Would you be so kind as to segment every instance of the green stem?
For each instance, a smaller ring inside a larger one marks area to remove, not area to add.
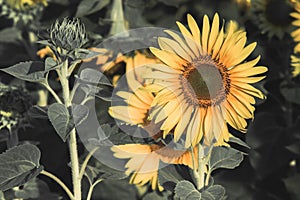
[[[77,200],[81,200],[81,180],[79,174],[79,164],[77,147],[77,143],[76,132],[73,128],[70,134],[69,143],[70,156],[72,173],[73,188],[74,194],[74,199]],[[70,107],[72,105],[70,97],[70,92],[68,76],[68,62],[67,60],[63,63],[60,74],[58,72],[60,80],[62,86],[64,102],[66,106],[66,107]]]
[[[194,150],[192,146],[191,148],[191,152],[193,165],[193,173],[194,177],[196,180],[196,186],[198,190],[201,189],[200,186],[200,184],[201,186],[200,181],[201,183],[200,178],[197,167],[196,166],[196,160],[198,163],[199,157],[198,155],[197,160],[196,159],[194,154]],[[199,149],[199,144],[198,147]]]
[[[51,87],[48,83],[49,82],[41,82],[42,85],[46,87],[46,89],[50,92],[57,102],[62,104],[63,103],[59,97],[56,93]]]
[[[202,146],[199,145],[198,148],[198,170],[199,182],[198,187],[197,189],[199,190],[203,188],[204,186],[206,166],[205,158]]]
[[[102,179],[100,179],[98,180],[90,186],[87,197],[87,200],[90,200],[91,199],[93,190],[96,185],[102,181]]]
[[[43,175],[44,175],[50,178],[60,185],[67,194],[71,200],[74,200],[74,196],[73,195],[67,186],[57,177],[51,173],[44,170],[39,173]]]
[[[92,156],[99,148],[100,147],[94,147],[96,148],[92,149],[86,157],[81,167],[80,174],[79,172],[79,177],[81,180],[83,176],[87,165],[89,161]]]
[[[212,170],[211,172],[211,169],[208,169],[207,175],[205,181],[205,186],[208,186],[211,174]],[[207,156],[205,159],[206,161],[206,163],[209,167],[209,164],[210,160],[213,147],[211,147]]]

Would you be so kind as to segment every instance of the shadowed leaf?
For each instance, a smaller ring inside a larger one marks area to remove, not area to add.
[[[4,191],[14,187],[22,185],[27,182],[31,179],[38,175],[43,168],[39,163],[40,158],[41,154],[39,150],[36,146],[29,144],[25,144],[23,145],[17,146],[8,150],[0,155],[0,190]]]
[[[0,70],[9,74],[15,77],[26,81],[33,82],[40,82],[45,80],[44,73],[44,64],[41,62],[34,61],[31,61],[27,62],[22,62],[20,63],[7,68],[1,69]]]

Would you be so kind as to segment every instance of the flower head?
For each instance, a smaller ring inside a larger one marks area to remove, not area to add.
[[[289,33],[291,30],[291,18],[289,15],[293,8],[292,3],[288,0],[253,0],[252,3],[251,9],[253,14],[253,19],[254,21],[258,26],[262,33],[263,34],[267,34],[270,39],[274,36],[279,37],[277,38],[282,39],[285,33]]]
[[[179,22],[176,22],[182,34],[181,36],[176,33],[168,30],[165,32],[170,35],[172,39],[161,37],[158,40],[160,49],[154,48],[150,48],[153,54],[159,58],[164,64],[148,65],[151,71],[143,76],[153,83],[148,86],[150,92],[151,91],[156,94],[152,103],[149,115],[149,120],[162,124],[160,128],[164,133],[164,137],[169,134],[173,134],[175,143],[181,138],[184,139],[186,148],[194,146],[200,142],[209,146],[215,144],[222,144],[229,139],[229,134],[226,122],[236,129],[245,132],[247,124],[246,119],[253,118],[255,98],[264,98],[262,92],[251,85],[265,78],[261,74],[267,71],[267,68],[263,66],[254,67],[258,62],[260,57],[248,62],[244,62],[254,49],[257,43],[246,44],[246,32],[235,29],[232,23],[229,24],[229,29],[224,33],[223,25],[220,26],[218,14],[215,14],[211,27],[208,17],[204,15],[202,31],[201,33],[196,22],[191,15],[188,15],[188,23],[190,30],[186,29],[184,25]]]
[[[296,27],[296,28],[297,29],[292,32],[291,31],[291,35],[294,41],[297,42],[296,46],[294,48],[294,53],[299,53],[300,51],[300,27],[299,29],[300,25],[300,2],[296,1],[294,5],[296,6],[294,6],[295,8],[295,12],[293,12],[292,11],[291,16],[296,19],[292,22],[292,25]]]
[[[61,21],[57,20],[51,27],[50,32],[50,38],[51,42],[56,48],[60,48],[63,50],[69,51],[73,51],[76,49],[80,48],[87,42],[87,38],[84,24],[80,22],[81,21],[77,18],[72,20],[65,18]]]
[[[144,185],[150,181],[153,191],[158,188],[161,192],[164,188],[159,184],[158,179],[158,171],[162,161],[165,164],[182,164],[193,168],[192,155],[191,151],[183,150],[176,150],[172,148],[165,146],[161,144],[154,144],[150,145],[144,144],[131,144],[114,146],[111,148],[114,153],[114,156],[121,159],[129,159],[125,166],[127,168],[125,172],[128,175],[132,174],[130,179],[130,183],[140,185]],[[197,148],[193,152],[197,158]]]

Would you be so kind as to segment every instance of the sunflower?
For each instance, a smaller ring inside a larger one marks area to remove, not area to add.
[[[252,83],[256,83],[265,78],[262,74],[267,71],[267,67],[261,66],[253,67],[258,63],[260,56],[248,62],[243,62],[251,53],[254,49],[257,43],[252,43],[246,46],[246,33],[243,31],[235,30],[231,21],[228,29],[225,33],[223,25],[220,26],[218,14],[215,14],[210,28],[209,18],[205,15],[203,19],[203,25],[201,34],[196,22],[190,14],[187,18],[190,31],[178,21],[177,24],[182,34],[181,36],[172,31],[166,30],[166,33],[170,35],[172,39],[163,37],[159,37],[158,42],[161,49],[150,47],[151,52],[161,60],[164,64],[156,64],[148,65],[150,71],[142,77],[153,82],[147,86],[147,89],[155,94],[149,114],[149,119],[155,123],[163,123],[160,127],[165,138],[170,133],[174,135],[174,141],[178,142],[180,138],[184,140],[186,148],[197,145],[200,142],[205,145],[222,144],[229,139],[229,134],[226,122],[239,131],[245,132],[247,124],[246,119],[252,119],[255,108],[255,97],[263,99],[265,97],[262,92],[251,85]]]
[[[125,57],[124,55],[122,61],[126,62],[126,70],[125,79],[121,81],[126,81],[127,84],[119,83],[120,87],[116,89],[116,95],[124,99],[126,103],[125,105],[117,105],[113,104],[113,106],[109,108],[109,112],[111,116],[132,125],[145,125],[146,120],[147,122],[148,115],[147,115],[154,97],[152,93],[145,90],[144,86],[145,82],[142,78],[142,74],[145,73],[146,68],[142,65],[149,64],[157,63],[160,61],[155,58],[150,58],[143,54],[139,52],[135,52],[135,55],[130,57],[131,56]],[[104,69],[107,70],[111,69],[114,66],[110,63],[105,65]]]
[[[191,152],[184,149],[178,149],[178,145],[174,147],[171,147],[173,143],[167,144],[161,140],[162,133],[147,119],[151,104],[154,98],[153,94],[145,89],[145,80],[142,79],[142,74],[146,73],[147,68],[142,65],[147,64],[159,63],[157,59],[152,59],[143,54],[136,52],[135,57],[126,57],[126,69],[125,80],[120,80],[116,89],[116,96],[121,97],[125,103],[121,104],[118,100],[114,101],[109,109],[109,112],[111,116],[128,124],[133,125],[137,125],[145,129],[150,137],[157,141],[155,144],[134,144],[116,145],[111,148],[116,158],[125,159],[129,159],[125,166],[127,168],[125,173],[128,175],[132,174],[130,181],[131,184],[144,185],[150,181],[153,190],[157,189],[162,190],[164,189],[158,184],[158,171],[162,162],[165,164],[182,164],[193,168],[192,156]],[[126,81],[126,85],[121,81]],[[197,151],[194,149],[196,157]]]
[[[36,19],[37,15],[40,14],[43,9],[43,7],[47,6],[47,1],[45,0],[0,0],[1,10],[0,16],[1,15],[6,16],[14,21],[15,24],[20,21],[21,21],[26,24],[27,24],[35,19]]]
[[[295,77],[300,74],[300,59],[299,57],[295,55],[291,55],[291,65],[293,68],[292,74],[294,78]]]
[[[294,53],[296,53],[300,52],[300,28],[299,30],[300,24],[300,2],[296,1],[294,5],[295,5],[294,7],[296,12],[292,12],[291,15],[291,16],[297,20],[295,20],[292,22],[292,25],[296,27],[297,29],[292,32],[291,35],[294,41],[298,43],[297,44],[294,48]]]
[[[150,144],[152,145],[144,144],[130,144],[114,146],[110,149],[114,152],[114,156],[121,159],[129,159],[125,166],[128,169],[124,172],[128,175],[132,174],[130,181],[131,184],[141,185],[145,185],[146,183],[150,182],[153,190],[158,189],[162,192],[163,188],[158,181],[158,172],[160,165],[173,164],[182,164],[187,166],[193,169],[193,162],[192,155],[191,151],[183,150],[176,150],[160,143],[158,144]],[[193,152],[195,157],[197,157],[197,149],[195,148]],[[194,166],[197,168],[197,165]]]
[[[253,14],[253,20],[258,26],[262,33],[263,34],[267,34],[270,39],[274,36],[279,37],[277,38],[282,39],[285,33],[290,33],[292,27],[291,24],[291,20],[290,13],[293,9],[293,4],[288,0],[252,0],[252,3],[251,10]]]

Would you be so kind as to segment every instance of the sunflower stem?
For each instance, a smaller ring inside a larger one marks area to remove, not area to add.
[[[83,163],[82,164],[80,171],[79,177],[80,177],[81,180],[85,172],[85,170],[90,159],[93,155],[99,148],[100,147],[94,147],[96,148],[92,149],[86,157]]]
[[[72,176],[73,186],[74,200],[81,200],[81,179],[79,173],[80,173],[77,146],[76,132],[75,128],[73,128],[70,134],[69,143],[70,156],[71,164]],[[70,107],[72,105],[70,97],[70,92],[68,76],[68,60],[65,60],[60,71],[59,76],[62,87],[63,93],[64,103],[66,107]]]
[[[92,192],[93,192],[95,186],[103,180],[101,179],[98,180],[90,186],[87,197],[87,200],[90,200],[92,196]]]

